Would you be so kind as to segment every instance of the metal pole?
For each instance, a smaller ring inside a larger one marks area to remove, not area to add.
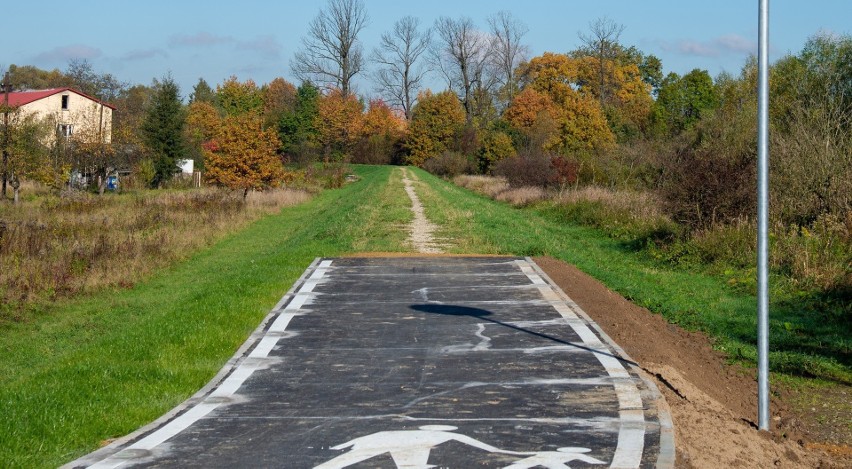
[[[769,431],[769,403],[768,320],[769,305],[768,290],[768,196],[769,128],[768,113],[769,109],[768,56],[768,20],[769,0],[759,0],[758,102],[758,167],[757,171],[758,183],[758,250],[757,255],[758,323],[758,426],[760,430]]]

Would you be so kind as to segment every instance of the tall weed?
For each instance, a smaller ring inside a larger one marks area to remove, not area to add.
[[[63,197],[45,196],[13,206],[8,204],[0,206],[0,292],[0,322],[26,319],[29,310],[42,301],[50,301],[104,288],[129,286],[155,270],[187,256],[194,251],[264,215],[307,200],[309,196],[304,191],[284,190],[250,193],[246,201],[240,194],[210,188],[192,191],[153,192],[100,196],[79,192],[69,192]]]

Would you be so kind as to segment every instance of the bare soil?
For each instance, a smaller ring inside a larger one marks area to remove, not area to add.
[[[773,416],[771,433],[756,430],[757,408],[757,384],[754,370],[727,363],[723,355],[712,348],[710,339],[704,334],[686,331],[665,321],[662,317],[631,303],[571,265],[549,257],[538,257],[534,260],[560,288],[570,297],[654,379],[670,407],[675,430],[676,468],[711,468],[732,467],[755,468],[773,467],[842,468],[852,467],[852,453],[847,441],[832,441],[823,437],[838,433],[821,431],[820,423],[812,421],[815,414],[803,414],[799,403],[801,392],[774,385],[770,411]],[[840,396],[826,396],[832,399],[848,399],[846,387],[832,390]]]

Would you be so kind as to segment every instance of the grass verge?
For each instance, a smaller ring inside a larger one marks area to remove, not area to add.
[[[571,223],[558,208],[546,202],[523,210],[501,204],[446,182],[420,170],[415,170],[423,183],[417,187],[428,218],[443,228],[438,236],[453,239],[453,252],[534,255],[549,255],[572,263],[635,303],[662,315],[669,321],[690,330],[703,330],[715,340],[714,345],[733,359],[753,364],[756,360],[756,299],[754,295],[732,285],[721,276],[665,264],[640,253],[629,242],[609,236],[602,230]],[[798,303],[776,298],[770,321],[770,362],[773,371],[790,373],[797,376],[816,377],[846,384],[852,383],[852,367],[850,361],[849,324],[822,319]]]
[[[3,327],[0,348],[0,459],[5,467],[54,467],[97,448],[106,439],[122,436],[149,422],[181,402],[210,380],[315,257],[332,256],[355,251],[404,251],[405,231],[398,228],[409,221],[408,199],[399,180],[399,168],[363,167],[357,169],[361,180],[341,189],[325,191],[308,203],[283,209],[279,214],[268,216],[128,290],[107,290],[87,298],[55,303],[30,321]]]

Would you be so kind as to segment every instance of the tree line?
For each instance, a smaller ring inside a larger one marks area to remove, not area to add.
[[[363,0],[329,0],[309,25],[290,67],[300,84],[277,78],[263,85],[231,78],[213,86],[200,78],[184,105],[175,82],[167,76],[148,86],[122,84],[110,75],[94,73],[88,63],[74,60],[65,72],[11,66],[10,71],[17,88],[42,88],[67,83],[117,106],[113,150],[98,149],[85,163],[103,173],[118,164],[98,161],[123,158],[150,187],[167,184],[181,159],[193,159],[211,183],[248,191],[286,182],[285,163],[338,162],[413,164],[444,175],[466,172],[504,173],[511,182],[564,187],[587,184],[659,190],[676,220],[698,227],[750,216],[755,206],[750,187],[755,157],[755,61],[749,60],[738,75],[724,73],[714,78],[705,70],[664,74],[660,59],[620,42],[624,27],[604,17],[590,23],[587,31],[579,33],[579,48],[531,57],[524,39],[528,28],[509,12],[497,12],[480,29],[471,18],[441,17],[429,26],[410,16],[395,22],[372,51],[365,51],[359,35],[370,21]],[[783,58],[772,67],[773,199],[784,222],[807,224],[828,213],[839,216],[850,212],[850,131],[851,37],[825,34],[812,37],[800,53]],[[375,98],[359,97],[353,82],[359,75],[370,78]],[[425,90],[427,76],[443,79],[445,90]],[[54,174],[67,173],[69,165],[53,152]]]

